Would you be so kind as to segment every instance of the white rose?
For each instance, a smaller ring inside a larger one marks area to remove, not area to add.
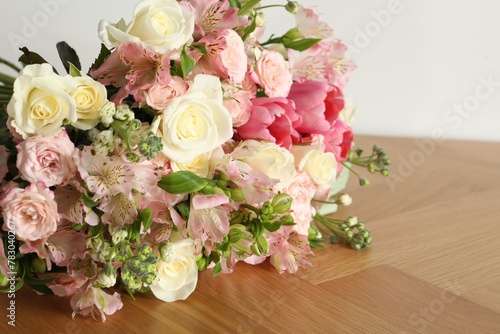
[[[185,163],[172,162],[171,167],[174,172],[179,171],[190,171],[199,176],[205,178],[210,178],[214,175],[216,163],[221,159],[224,154],[222,147],[219,146],[212,151],[207,152],[196,157],[189,162]]]
[[[96,126],[99,122],[101,118],[101,110],[105,105],[107,101],[107,92],[105,87],[100,83],[87,76],[80,77],[75,77],[74,79],[77,85],[77,90],[72,95],[76,103],[77,121],[71,125],[82,130],[88,130]]]
[[[51,65],[47,64],[27,65],[20,73],[14,84],[14,92],[7,108],[8,114],[12,120],[11,124],[20,135],[25,139],[33,135],[39,134],[44,135],[52,135],[58,133],[63,125],[68,122],[73,122],[77,121],[76,105],[74,100],[71,95],[76,89],[76,85],[73,79],[69,76],[62,77],[54,73]]]
[[[337,162],[333,153],[329,152],[322,152],[320,149],[320,145],[312,145],[308,146],[298,145],[293,145],[290,151],[295,156],[295,163],[298,168],[309,176],[319,186],[330,188],[336,178],[337,166]]]
[[[174,49],[180,49],[183,45],[192,41],[192,36],[194,29],[194,14],[184,6],[180,6],[176,0],[143,0],[135,7],[133,20],[127,25],[123,19],[113,25],[109,21],[103,20],[99,23],[98,34],[103,43],[109,47],[115,47],[121,44],[135,43],[161,54],[167,53]]]
[[[294,156],[286,149],[270,142],[262,142],[254,140],[245,140],[232,153],[233,158],[245,162],[253,168],[262,172],[271,178],[281,180],[277,187],[287,187],[292,181],[296,174],[296,171],[294,163]]]
[[[184,300],[195,290],[198,277],[198,269],[194,255],[194,243],[192,239],[181,239],[181,240],[169,243],[164,250],[162,258],[158,260],[156,269],[158,274],[157,278],[150,286],[152,292],[157,298],[166,302],[172,302],[178,300]]]
[[[163,154],[176,163],[186,163],[205,153],[213,150],[231,138],[233,134],[232,119],[230,114],[223,104],[221,83],[217,77],[199,74],[195,78],[193,84],[184,95],[172,99],[166,108],[154,121],[152,125],[152,132],[163,139]]]

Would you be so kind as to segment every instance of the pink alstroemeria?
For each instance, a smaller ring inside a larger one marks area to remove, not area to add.
[[[76,291],[80,288],[87,282],[87,278],[82,275],[74,277],[66,273],[61,274],[57,274],[52,281],[47,284],[47,285],[53,292],[56,296],[64,297],[74,295]]]
[[[326,23],[321,21],[319,15],[315,11],[315,7],[308,7],[300,6],[298,10],[295,15],[296,22],[296,26],[302,38],[313,38],[328,39],[333,35],[333,31],[331,27]]]
[[[232,209],[223,205],[229,203],[229,198],[225,195],[195,195],[191,203],[191,209],[187,227],[188,232],[192,239],[204,242],[208,240],[214,242],[221,242],[224,236],[229,233],[230,218],[229,211]]]
[[[46,260],[47,270],[51,270],[53,261],[56,265],[63,267],[69,265],[72,258],[81,258],[84,256],[86,248],[86,235],[79,233],[68,227],[69,228],[62,228],[48,238],[34,241],[26,240],[24,244],[19,248],[20,254],[35,253],[41,258]]]
[[[99,206],[99,209],[104,212],[101,219],[104,223],[112,225],[115,227],[122,227],[128,224],[132,224],[136,220],[138,213],[136,205],[135,200],[131,194],[120,193],[115,195],[105,197]]]
[[[170,69],[170,59],[168,54],[161,57],[156,53],[143,48],[136,43],[119,45],[98,69],[91,70],[90,75],[104,85],[112,85],[120,89],[117,94],[113,97],[113,102],[118,105],[129,95],[133,95],[136,102],[140,103],[144,102],[144,91],[156,84],[161,83],[167,83],[171,80]]]
[[[80,163],[78,167],[79,172],[82,178],[87,185],[89,190],[94,193],[93,200],[96,201],[108,195],[112,196],[119,193],[130,194],[133,188],[134,169],[131,163],[124,160],[118,156],[109,157],[96,154],[92,152],[92,147],[88,146],[82,150]]]
[[[94,287],[92,284],[88,284],[79,289],[73,296],[71,300],[71,306],[73,310],[73,317],[78,314],[85,316],[91,316],[95,319],[100,316],[103,322],[106,320],[106,315],[111,315],[122,308],[123,304],[121,301],[121,297],[119,293],[115,292],[111,295],[103,291],[102,289]]]
[[[194,33],[195,41],[206,35],[210,35],[214,34],[216,30],[223,29],[232,29],[238,25],[237,7],[230,7],[229,0],[218,1],[220,0],[191,0],[190,3],[196,9],[195,22],[195,29]]]
[[[287,228],[283,228],[271,234],[268,239],[271,255],[270,259],[271,263],[279,273],[287,272],[292,274],[297,272],[298,268],[301,267],[311,266],[311,264],[307,257],[308,256],[313,254],[308,241],[307,235],[302,235],[295,232],[290,232]]]
[[[278,145],[289,149],[295,143],[300,142],[300,136],[296,129],[300,127],[302,120],[295,111],[295,105],[292,100],[281,97],[273,98],[256,98],[252,100],[252,106],[249,120],[243,125],[237,128],[237,136],[242,139],[258,139],[276,143]]]
[[[84,222],[92,226],[96,226],[99,222],[99,218],[93,210],[85,205],[82,194],[73,187],[66,186],[65,188],[58,187],[54,190],[55,198],[61,218],[62,218],[72,223],[79,224],[83,224]],[[82,188],[81,191],[86,192]]]

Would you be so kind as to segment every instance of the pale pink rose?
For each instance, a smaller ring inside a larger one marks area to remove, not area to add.
[[[74,145],[69,138],[65,130],[56,134],[47,136],[39,135],[30,137],[25,141],[17,145],[18,152],[16,165],[22,178],[31,183],[42,182],[48,187],[56,185],[65,185],[69,180],[75,176],[77,170],[75,162],[77,155],[77,151]]]
[[[288,149],[295,143],[300,142],[300,135],[296,130],[300,125],[301,120],[296,113],[294,109],[294,102],[288,99],[281,97],[273,98],[256,98],[252,100],[252,105],[249,121],[236,129],[237,137],[244,139],[251,139],[264,140],[275,143],[280,146],[284,147]]]
[[[64,297],[67,296],[71,296],[75,294],[75,292],[83,286],[87,280],[84,276],[73,277],[67,274],[57,274],[54,279],[54,280],[47,284],[47,285],[53,292],[56,296]]]
[[[289,64],[278,51],[272,50],[263,50],[257,60],[254,70],[257,77],[257,83],[261,85],[265,90],[265,94],[269,97],[287,97],[293,82],[292,79],[292,75]]]
[[[344,100],[341,90],[337,87],[330,85],[326,82],[316,81],[306,81],[302,83],[296,82],[292,85],[288,99],[295,101],[295,111],[300,116],[301,120],[300,126],[295,129],[303,135],[316,134],[323,134],[329,132],[339,115],[344,106]]]
[[[123,307],[120,294],[114,291],[113,295],[108,294],[99,288],[95,288],[91,283],[80,288],[73,296],[70,303],[73,310],[73,318],[76,314],[80,314],[84,316],[93,316],[91,317],[101,316],[103,323],[105,320],[107,315],[111,315]]]
[[[148,89],[145,93],[145,99],[147,104],[152,108],[157,110],[161,110],[165,108],[168,104],[170,100],[176,97],[183,95],[187,90],[190,86],[181,78],[175,75],[172,80],[165,83],[161,83],[155,84]]]
[[[244,80],[247,69],[247,64],[248,62],[243,41],[239,35],[232,29],[228,29],[217,32],[225,37],[226,46],[218,56],[220,57],[220,61],[231,82],[236,83],[240,83]]]
[[[295,221],[296,225],[292,226],[293,230],[302,235],[307,236],[312,218],[312,212],[311,201],[314,197],[316,188],[314,181],[304,172],[299,172],[296,176],[293,181],[283,192],[289,195],[293,198],[291,209],[292,213],[291,214]]]
[[[2,182],[5,176],[8,172],[8,168],[7,164],[8,158],[8,153],[5,147],[6,146],[0,145],[0,183]]]
[[[16,235],[19,239],[33,241],[49,237],[57,230],[58,223],[60,219],[57,209],[57,205],[54,199],[54,195],[52,191],[41,183],[28,185],[25,189],[19,188],[11,188],[0,202],[2,209],[3,217],[5,222],[14,222]],[[7,226],[8,224],[4,224],[4,230],[8,231]]]

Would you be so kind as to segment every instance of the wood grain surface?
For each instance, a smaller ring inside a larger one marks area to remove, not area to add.
[[[355,215],[364,220],[372,232],[374,242],[370,249],[356,252],[341,246],[331,245],[314,252],[313,267],[299,270],[297,275],[279,275],[268,263],[255,267],[239,263],[233,274],[213,278],[210,271],[201,273],[196,291],[187,300],[168,304],[155,299],[151,294],[137,296],[135,302],[123,294],[124,308],[103,323],[80,317],[72,320],[69,300],[53,296],[40,296],[26,288],[16,294],[16,328],[7,325],[7,296],[0,295],[0,333],[51,333],[55,334],[114,333],[401,333],[500,333],[500,143],[377,137],[359,137],[356,141],[368,150],[374,142],[385,148],[392,160],[391,178],[370,177],[371,186],[361,189],[354,178],[350,180],[347,190],[355,202],[334,215],[340,218]]]

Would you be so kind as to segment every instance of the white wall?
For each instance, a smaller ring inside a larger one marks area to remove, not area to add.
[[[500,140],[500,19],[500,0],[300,0],[303,5],[317,5],[317,11],[323,13],[324,20],[330,23],[338,37],[351,46],[351,55],[358,65],[347,87],[348,94],[352,96],[359,110],[354,125],[356,133],[414,136],[430,136],[437,131],[450,138]],[[136,0],[23,0],[9,3],[8,8],[4,5],[0,14],[1,46],[0,55],[12,61],[19,56],[8,37],[18,36],[24,39],[29,48],[40,53],[53,63],[58,62],[54,43],[63,39],[74,47],[80,55],[84,68],[89,66],[97,54],[99,43],[96,33],[97,22],[104,17],[114,22],[123,17],[130,20]],[[293,18],[281,9],[268,9],[269,32],[282,32],[293,25]],[[38,25],[34,31],[26,31],[27,21]],[[284,3],[284,0],[266,0],[262,3]],[[48,7],[42,4],[53,4]]]

